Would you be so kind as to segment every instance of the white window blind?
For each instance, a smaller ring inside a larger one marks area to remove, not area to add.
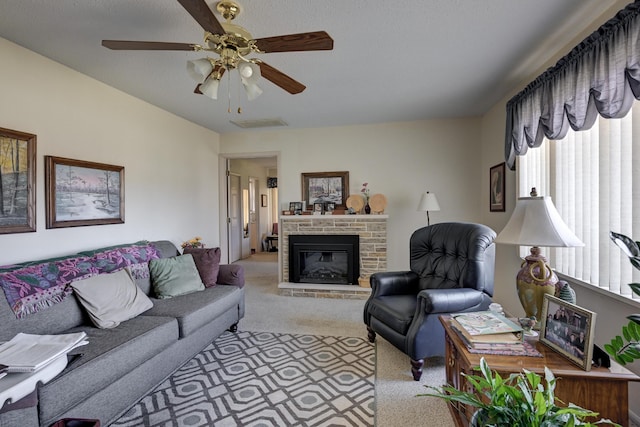
[[[609,238],[610,230],[621,233],[640,241],[640,103],[636,102],[627,116],[621,119],[608,119],[600,118],[590,130],[576,132],[571,129],[564,139],[556,141],[544,141],[540,147],[529,150],[526,155],[518,158],[518,197],[528,197],[531,187],[537,187],[539,195],[549,195],[566,223],[585,244],[583,248],[545,248],[544,252],[554,270],[628,298],[640,299],[631,292],[628,282],[640,282],[640,272],[633,268],[628,259]]]

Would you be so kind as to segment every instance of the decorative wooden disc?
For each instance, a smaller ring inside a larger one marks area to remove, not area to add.
[[[387,201],[386,197],[382,194],[374,194],[374,195],[370,197],[369,204],[373,213],[383,213],[387,205]]]
[[[347,199],[345,203],[347,208],[352,208],[356,213],[360,213],[361,211],[364,206],[364,200],[362,196],[358,195],[350,195]]]

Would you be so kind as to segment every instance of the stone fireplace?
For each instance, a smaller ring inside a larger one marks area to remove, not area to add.
[[[387,225],[388,215],[283,215],[280,219],[280,246],[279,274],[280,280],[279,291],[280,295],[340,298],[367,298],[370,292],[369,288],[358,286],[346,286],[342,284],[314,283],[309,282],[301,283],[294,283],[290,278],[290,236],[331,236],[329,240],[335,240],[337,236],[344,235],[357,236],[359,241],[358,261],[359,277],[368,283],[368,277],[372,274],[379,271],[387,271]]]

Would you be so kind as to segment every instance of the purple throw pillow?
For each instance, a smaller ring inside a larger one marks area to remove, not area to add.
[[[206,287],[212,287],[216,285],[219,270],[221,255],[220,248],[192,248],[186,247],[183,252],[185,254],[191,254],[202,281]]]

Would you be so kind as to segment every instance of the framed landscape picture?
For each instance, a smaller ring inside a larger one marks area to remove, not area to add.
[[[124,167],[84,161],[49,156],[45,156],[45,174],[46,228],[55,228],[124,223]]]
[[[0,128],[0,234],[31,232],[36,232],[36,135],[8,129]]]
[[[302,173],[302,197],[307,203],[307,209],[312,210],[315,203],[325,203],[329,202],[334,203],[334,209],[339,208],[346,209],[345,203],[349,192],[349,172],[345,171],[339,172]]]

